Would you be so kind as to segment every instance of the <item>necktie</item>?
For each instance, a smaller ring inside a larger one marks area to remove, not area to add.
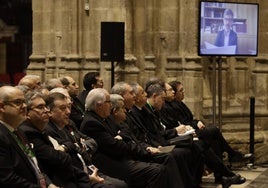
[[[14,137],[19,146],[23,151],[26,155],[29,160],[30,163],[35,171],[36,176],[38,180],[39,184],[41,188],[46,188],[46,182],[44,177],[38,166],[38,163],[36,158],[32,150],[24,137],[20,132],[16,130],[16,131],[12,132],[14,133]]]

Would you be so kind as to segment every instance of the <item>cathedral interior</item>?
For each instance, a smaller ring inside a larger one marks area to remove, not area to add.
[[[242,151],[249,151],[250,143],[250,99],[254,97],[255,163],[268,163],[268,147],[267,143],[268,133],[268,34],[268,1],[260,0],[245,0],[241,1],[229,0],[232,2],[257,3],[259,7],[258,22],[258,56],[231,56],[215,57],[198,55],[199,19],[200,0],[167,0],[163,1],[157,0],[9,0],[0,0],[0,82],[16,85],[21,77],[26,74],[33,74],[40,75],[43,82],[48,79],[65,75],[72,76],[80,86],[80,90],[83,90],[82,79],[87,72],[99,71],[104,80],[104,86],[108,91],[113,83],[110,78],[114,77],[114,82],[124,81],[131,82],[135,81],[143,85],[149,78],[157,77],[166,81],[179,80],[184,83],[186,94],[185,100],[194,113],[195,118],[203,119],[206,124],[219,126],[227,139],[233,146]],[[124,56],[122,61],[104,61],[100,58],[101,44],[101,22],[124,22]],[[241,13],[237,13],[236,17],[242,17],[249,26],[251,17]],[[238,33],[238,37],[243,38],[251,37],[250,28],[247,33]],[[213,33],[214,24],[207,28]],[[240,46],[247,45],[240,38]]]

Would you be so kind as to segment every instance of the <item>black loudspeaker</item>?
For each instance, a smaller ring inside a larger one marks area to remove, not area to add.
[[[124,61],[124,22],[101,22],[101,61],[113,61],[120,62]]]

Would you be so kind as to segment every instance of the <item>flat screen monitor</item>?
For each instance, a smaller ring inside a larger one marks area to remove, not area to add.
[[[259,5],[256,3],[240,3],[226,2],[210,1],[206,1],[200,0],[199,23],[199,36],[198,55],[203,56],[257,56],[258,52],[258,19]]]

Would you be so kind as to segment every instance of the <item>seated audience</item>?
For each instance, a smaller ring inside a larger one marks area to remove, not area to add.
[[[70,119],[69,124],[66,125],[63,130],[66,134],[69,140],[71,141],[78,147],[82,150],[86,151],[89,155],[84,157],[94,157],[95,153],[97,150],[97,144],[94,139],[91,138],[79,131],[73,121],[72,122]],[[121,180],[114,178],[111,177],[104,174],[99,171],[98,170],[98,174],[105,180],[105,184],[113,185],[118,188],[126,188],[127,186],[125,182]],[[51,90],[50,93],[60,93],[66,96],[68,106],[71,107],[71,102],[69,94],[67,90],[63,88],[55,88]]]
[[[0,89],[0,187],[38,188],[56,187],[51,181],[41,170],[34,153],[31,147],[25,138],[25,135],[18,129],[20,124],[26,119],[26,109],[25,98],[23,92],[17,88],[10,86],[2,86]]]
[[[166,187],[180,187],[181,184],[176,184],[174,178],[170,179],[172,176],[167,168],[161,164],[141,161],[137,159],[138,154],[119,136],[117,131],[111,124],[109,117],[111,112],[111,101],[109,93],[104,89],[98,88],[90,91],[86,99],[86,108],[87,110],[85,118],[81,126],[81,131],[96,140],[98,144],[100,153],[104,157],[96,159],[99,167],[109,175],[112,175],[126,181],[130,187],[145,187],[149,188]],[[113,162],[106,162],[107,158],[111,159]]]
[[[50,113],[50,118],[47,130],[48,135],[57,140],[64,147],[66,152],[72,157],[72,161],[74,165],[82,170],[86,173],[88,173],[90,178],[92,187],[97,187],[106,188],[115,187],[109,181],[105,182],[103,178],[99,176],[97,172],[99,170],[95,167],[95,172],[91,174],[91,169],[88,169],[88,166],[92,165],[91,160],[91,156],[85,148],[79,147],[83,144],[79,145],[81,144],[74,143],[72,139],[69,138],[73,136],[64,128],[69,125],[71,120],[69,119],[70,111],[70,106],[69,102],[66,97],[66,96],[61,93],[50,93],[46,101],[51,110]],[[123,185],[125,183],[117,181]],[[86,144],[86,142],[83,143]]]
[[[38,92],[31,92],[26,95],[27,110],[28,109],[26,122],[25,120],[21,126],[21,127],[30,142],[34,145],[33,149],[40,164],[44,170],[44,171],[56,185],[62,187],[66,188],[85,187],[90,187],[90,183],[88,175],[81,170],[73,166],[71,158],[69,154],[65,152],[63,147],[53,138],[47,135],[46,131],[46,127],[49,120],[49,109],[46,105],[44,98],[44,95]]]
[[[163,120],[167,122],[167,126],[172,127],[178,125],[178,121],[182,125],[190,125],[195,131],[199,139],[202,139],[210,143],[213,149],[218,156],[222,159],[223,152],[228,152],[229,162],[236,162],[248,160],[252,157],[252,154],[243,154],[239,152],[232,149],[223,136],[219,129],[215,126],[207,126],[200,120],[194,119],[191,111],[183,101],[184,97],[184,91],[183,84],[178,81],[174,81],[169,83],[170,84],[175,93],[175,96],[172,100],[172,96],[169,100],[166,100],[166,104],[161,112]]]
[[[111,114],[107,121],[109,125],[109,130],[111,135],[118,139],[123,140],[127,144],[130,149],[129,152],[131,156],[138,160],[147,162],[156,162],[165,165],[167,169],[169,174],[173,174],[169,178],[171,182],[176,181],[171,185],[178,185],[183,186],[183,182],[181,178],[181,174],[186,172],[184,171],[178,171],[181,170],[177,168],[175,160],[170,150],[166,153],[161,152],[161,149],[153,147],[148,144],[139,141],[134,135],[131,131],[128,126],[125,122],[126,118],[126,110],[124,104],[124,99],[121,95],[115,94],[110,94],[110,98],[112,106],[111,109]]]
[[[200,151],[204,157],[204,161],[207,166],[216,174],[219,179],[219,182],[222,183],[223,187],[227,187],[231,185],[232,184],[241,184],[245,182],[245,178],[244,178],[237,174],[235,174],[226,167],[221,160],[210,147],[209,143],[206,142],[202,140],[198,140],[193,143],[193,147],[194,146],[199,149],[199,153]],[[154,89],[162,87],[162,91],[165,91],[165,87],[164,89],[163,86],[168,86],[168,84],[164,84],[160,82],[162,84],[155,84],[159,86],[155,86],[154,84],[148,86],[147,89],[148,98],[146,106],[147,110],[154,114],[159,123],[158,124],[158,129],[162,132],[166,130],[166,125],[163,124],[159,112],[161,110],[161,106],[153,105],[154,101],[157,101],[155,97],[153,96],[154,94]],[[183,127],[184,130],[184,128],[189,129],[188,126],[179,125],[176,129],[179,130],[179,127]],[[165,98],[165,97],[163,95],[162,97],[163,103]],[[172,95],[173,92],[167,94]]]
[[[169,145],[168,143],[163,137],[158,134],[153,134],[146,126],[142,121],[146,119],[150,121],[149,124],[155,126],[154,122],[149,120],[149,117],[143,117],[139,120],[133,112],[133,106],[135,103],[135,99],[138,100],[145,105],[146,101],[146,94],[142,92],[143,90],[140,86],[139,88],[143,95],[140,99],[136,97],[134,89],[127,83],[123,82],[117,82],[113,87],[111,91],[113,93],[120,94],[124,98],[125,106],[127,112],[126,123],[129,127],[132,133],[138,138],[140,142],[146,143],[152,147],[156,147],[156,148]],[[202,168],[202,158],[198,159],[196,165],[195,164],[196,170],[190,167],[193,161],[192,158],[191,150],[187,148],[176,148],[170,153],[175,159],[177,163],[177,166],[180,172],[183,172],[182,175],[183,182],[186,187],[196,187],[201,182],[195,181],[194,175],[197,169]],[[142,112],[143,115],[146,115],[145,112]],[[199,180],[202,177],[200,176]]]

